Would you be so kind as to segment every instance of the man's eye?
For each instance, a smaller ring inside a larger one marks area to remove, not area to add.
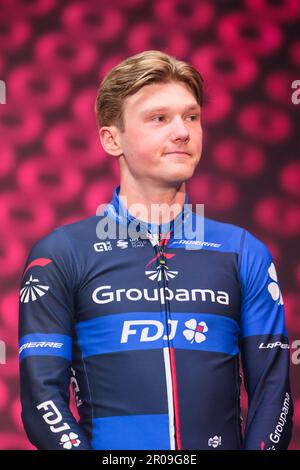
[[[191,115],[187,117],[190,118],[191,121],[197,121],[199,119],[199,115],[198,114],[194,115]]]
[[[158,122],[162,122],[165,118],[165,116],[161,115],[157,116],[156,116],[152,118],[153,121]]]

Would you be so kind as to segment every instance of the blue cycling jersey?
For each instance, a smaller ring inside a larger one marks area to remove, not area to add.
[[[204,237],[177,236],[178,230],[196,222],[200,216],[191,210],[183,211],[173,220],[167,232],[164,225],[156,227],[133,218],[119,200],[119,188],[116,188],[111,202],[101,214],[56,229],[33,247],[24,270],[20,299],[19,345],[22,411],[23,423],[30,440],[38,449],[178,449],[217,449],[287,449],[291,436],[293,410],[289,381],[289,348],[284,319],[284,308],[274,264],[266,246],[247,231],[239,227],[203,218]],[[240,406],[240,362],[242,367],[248,398],[248,411],[244,436],[241,429]],[[115,238],[99,239],[99,224],[102,220],[113,224],[118,228]],[[69,386],[71,380],[81,421],[76,421],[69,408]],[[139,237],[124,237],[124,232],[134,222],[139,229]]]

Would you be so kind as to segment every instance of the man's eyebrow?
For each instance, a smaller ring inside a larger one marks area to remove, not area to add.
[[[155,112],[165,112],[170,110],[170,108],[169,107],[157,106],[159,107],[155,107],[143,110],[141,112],[143,115]],[[185,108],[184,107],[184,112],[189,111],[199,111],[200,109],[200,105],[198,104],[194,104],[190,105]]]

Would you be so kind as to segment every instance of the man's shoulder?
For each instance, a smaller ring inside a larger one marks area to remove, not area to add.
[[[241,241],[244,235],[245,230],[240,226],[228,223],[205,217],[204,218],[204,238],[206,242],[214,244],[219,247],[220,251],[228,251],[239,252],[241,247]]]
[[[244,231],[245,230],[243,227],[230,223],[217,220],[205,217],[204,216],[204,221],[205,227],[209,230],[216,232],[214,233],[241,235]]]
[[[206,237],[209,241],[212,239],[218,240],[223,246],[236,252],[251,251],[263,255],[267,255],[268,249],[265,244],[250,231],[244,227],[230,223],[223,222],[205,217],[204,222],[205,239]]]
[[[71,223],[61,225],[54,229],[51,233],[57,236],[64,236],[72,238],[76,241],[76,239],[81,240],[93,238],[95,237],[97,224],[99,221],[99,216],[94,215],[94,216],[87,217]]]
[[[96,237],[96,228],[99,218],[96,216],[92,216],[70,223],[58,226],[42,238],[37,241],[32,248],[32,251],[36,251],[41,252],[46,251],[61,254],[80,249],[82,247],[87,243],[92,242]]]

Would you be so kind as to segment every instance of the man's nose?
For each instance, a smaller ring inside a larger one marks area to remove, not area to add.
[[[171,136],[172,140],[187,140],[189,137],[189,130],[188,128],[181,117],[177,116],[173,119],[172,125],[172,129]]]

